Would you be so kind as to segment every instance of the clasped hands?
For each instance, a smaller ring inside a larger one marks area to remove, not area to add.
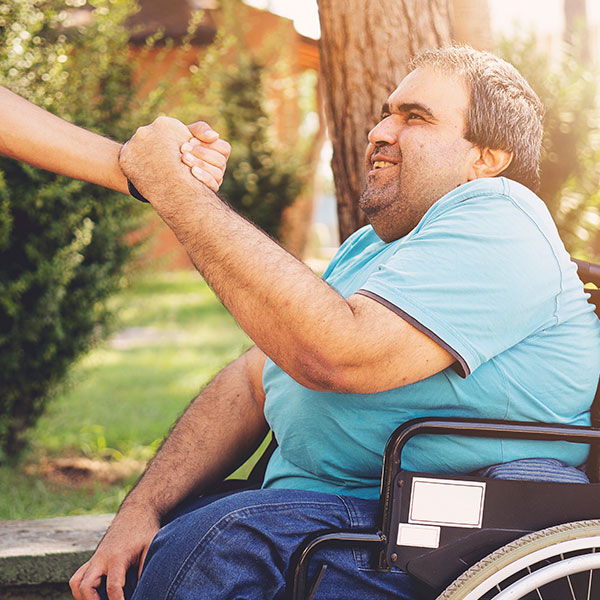
[[[216,193],[222,183],[227,163],[231,150],[230,144],[220,138],[218,133],[205,122],[200,121],[188,126],[175,119],[168,117],[159,117],[152,123],[137,130],[135,134],[121,149],[119,164],[124,174],[149,201],[154,204],[178,188],[189,185],[191,181],[190,174]]]

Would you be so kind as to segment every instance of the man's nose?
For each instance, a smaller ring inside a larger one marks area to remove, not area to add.
[[[397,133],[391,118],[388,116],[375,125],[368,134],[368,141],[374,145],[380,145],[383,143],[393,145],[397,139]]]

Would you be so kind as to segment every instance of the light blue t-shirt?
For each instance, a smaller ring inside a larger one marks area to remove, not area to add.
[[[377,499],[383,452],[387,438],[396,427],[410,419],[423,416],[476,417],[589,425],[589,413],[600,371],[600,326],[546,207],[539,198],[522,185],[503,178],[476,180],[456,188],[434,204],[411,233],[393,243],[384,243],[368,225],[355,233],[342,245],[323,277],[343,298],[359,292],[387,306],[446,348],[457,360],[454,366],[419,382],[376,394],[338,394],[312,391],[298,384],[271,361],[267,361],[262,378],[266,395],[265,414],[279,445],[267,468],[264,487],[305,489]],[[485,466],[522,458],[546,456],[577,466],[586,460],[588,446],[564,443],[492,440],[428,435],[414,437],[403,451],[403,464],[406,469],[438,473],[466,473]]]

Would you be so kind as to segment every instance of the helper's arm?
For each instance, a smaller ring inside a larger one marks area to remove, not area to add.
[[[444,369],[455,361],[450,353],[377,301],[358,294],[345,299],[267,236],[237,214],[206,187],[194,180],[178,162],[178,147],[186,128],[176,120],[161,117],[150,126],[138,130],[121,155],[121,166],[142,194],[146,196],[160,215],[178,236],[200,272],[253,341],[286,372],[301,384],[316,390],[342,392],[377,392],[418,381]]]
[[[98,184],[127,194],[126,180],[118,165],[118,160],[121,144],[71,124],[33,104],[0,86],[0,153],[50,171]]]
[[[43,169],[110,188],[128,194],[127,181],[119,166],[118,160],[122,144],[74,125],[48,112],[0,86],[0,154],[22,161]],[[192,168],[194,176],[209,180],[208,184],[215,192],[220,186],[230,150],[229,144],[223,140],[203,122],[190,125],[186,141],[191,141],[192,145],[183,157],[185,164]]]
[[[70,583],[75,600],[98,600],[97,588],[103,575],[107,575],[107,586],[110,600],[123,600],[123,587],[127,569],[133,565],[142,565],[147,550],[160,525],[161,518],[190,494],[200,491],[223,479],[256,449],[268,431],[263,413],[264,397],[262,378],[265,356],[259,349],[253,348],[222,371],[191,404],[170,434],[138,483],[128,495],[95,553],[74,575]]]

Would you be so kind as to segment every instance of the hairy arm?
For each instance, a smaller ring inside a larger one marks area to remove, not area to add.
[[[141,566],[148,548],[161,523],[161,518],[188,496],[208,488],[225,477],[257,448],[269,429],[263,416],[264,396],[262,385],[262,372],[266,358],[262,352],[254,347],[222,371],[191,404],[171,432],[137,484],[128,495],[92,558],[75,573],[70,583],[75,600],[98,600],[97,588],[103,575],[107,575],[107,588],[110,600],[123,600],[123,588],[127,569],[135,564]]]
[[[200,272],[246,332],[263,351],[298,382],[312,389],[341,392],[375,392],[415,382],[440,371],[454,362],[454,358],[431,339],[375,300],[359,295],[345,299],[271,239],[236,213],[207,188],[191,178],[184,168],[175,164],[178,160],[177,149],[186,128],[174,119],[159,118],[152,125],[140,129],[122,152],[121,166],[181,241]]]

